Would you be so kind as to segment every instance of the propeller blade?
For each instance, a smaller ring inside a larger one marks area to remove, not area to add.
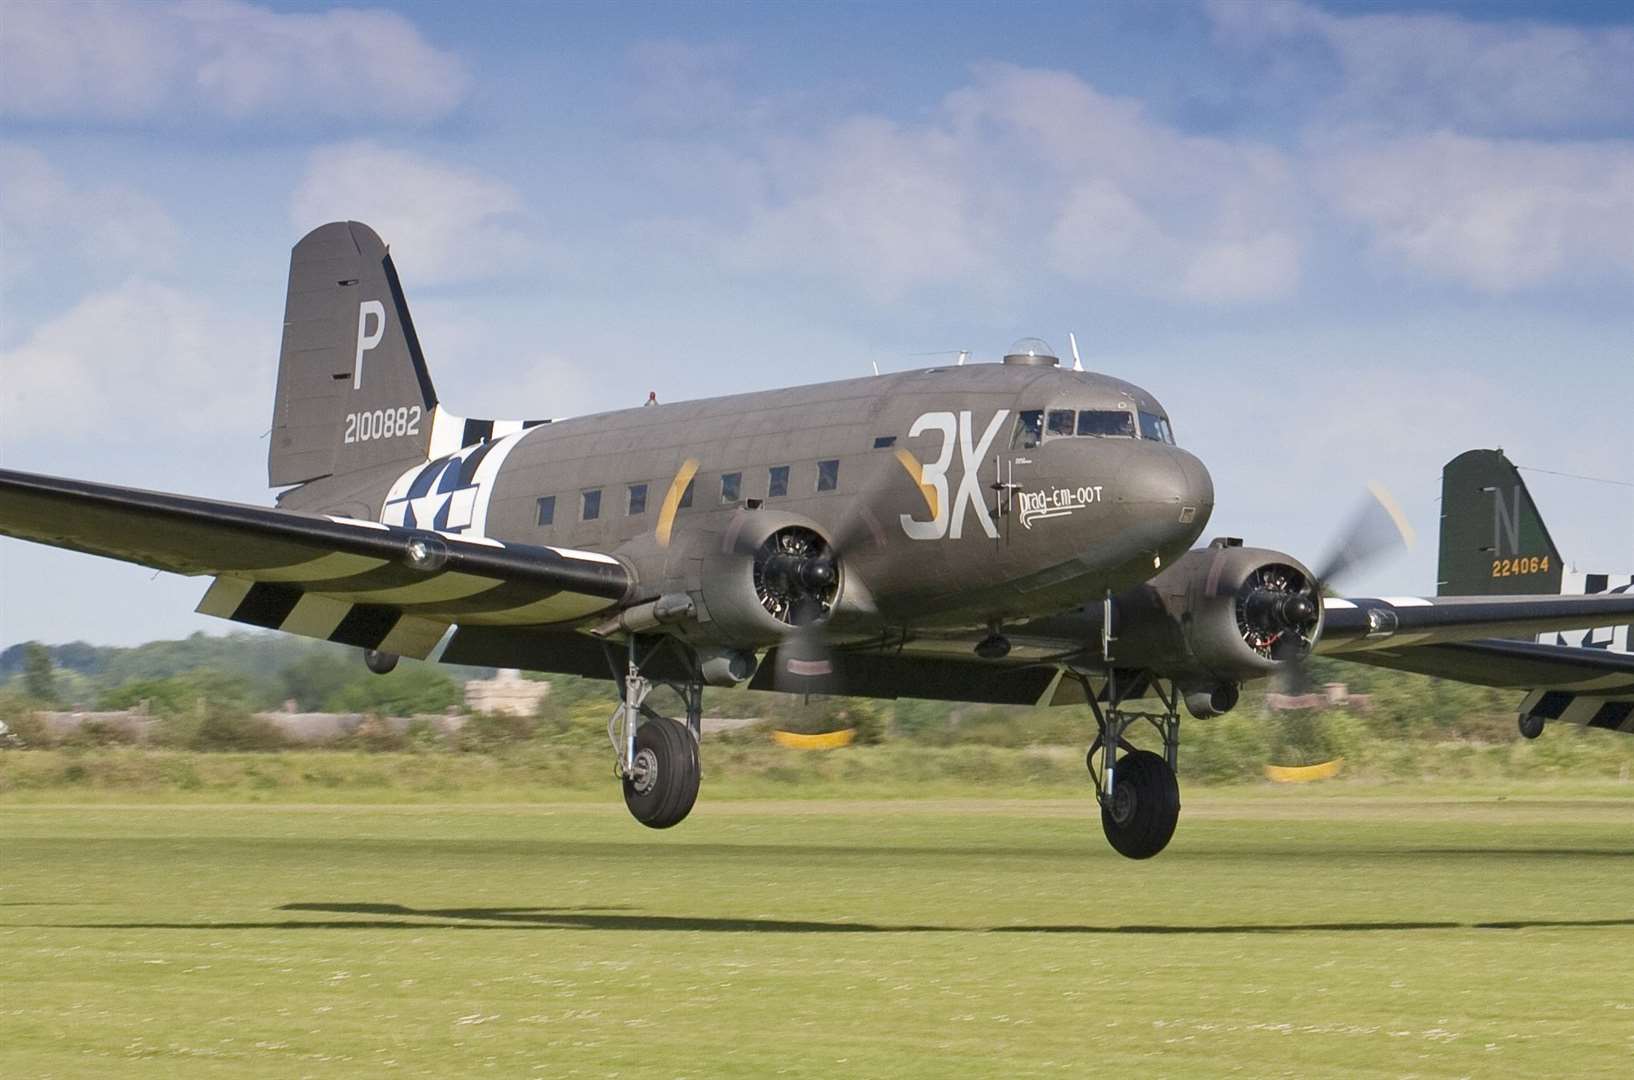
[[[1368,484],[1369,495],[1352,515],[1316,573],[1318,583],[1329,588],[1337,581],[1351,577],[1383,557],[1410,549],[1415,541],[1413,530],[1393,497],[1380,485]]]
[[[796,694],[812,693],[834,670],[832,650],[823,629],[821,607],[816,601],[806,597],[799,602],[791,613],[793,625],[777,648],[774,687],[781,692]]]

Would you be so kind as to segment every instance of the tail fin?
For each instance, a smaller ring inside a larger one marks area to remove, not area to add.
[[[1517,468],[1498,450],[1468,450],[1444,466],[1437,595],[1474,595],[1561,594],[1564,568],[1559,553]]]
[[[433,415],[437,400],[396,272],[386,247],[374,230],[358,222],[334,222],[309,232],[292,250],[268,467],[269,485],[278,487],[398,464],[407,467],[430,457]]]

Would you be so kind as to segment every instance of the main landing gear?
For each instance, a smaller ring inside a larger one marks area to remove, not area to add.
[[[1162,851],[1173,835],[1181,806],[1176,776],[1179,740],[1179,691],[1171,683],[1166,689],[1159,679],[1143,675],[1120,678],[1119,673],[1110,669],[1099,692],[1088,677],[1080,677],[1097,725],[1097,734],[1086,756],[1086,766],[1095,784],[1103,830],[1113,848],[1130,859],[1147,859]],[[1150,722],[1162,736],[1163,754],[1137,749],[1124,739],[1128,729],[1142,721]],[[1124,702],[1136,700],[1149,688],[1161,704],[1161,711],[1125,709]]]
[[[683,699],[687,714],[684,722],[658,714],[646,704],[656,682],[643,671],[672,639],[664,638],[651,645],[633,634],[628,641],[622,673],[614,669],[622,700],[609,722],[608,734],[617,755],[615,773],[621,779],[626,805],[637,821],[654,829],[668,828],[684,820],[696,802],[701,776],[699,745],[701,737],[702,684],[691,654],[681,656],[690,678],[683,682],[659,681],[657,685],[669,686]]]

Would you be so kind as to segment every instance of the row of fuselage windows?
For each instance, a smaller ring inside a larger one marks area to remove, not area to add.
[[[1168,420],[1163,416],[1143,411],[1133,413],[1126,409],[1106,409],[1084,410],[1053,409],[1021,411],[1018,415],[1011,442],[1012,449],[1031,449],[1047,439],[1066,437],[1137,437],[1137,414],[1139,437],[1172,445],[1175,441]]]
[[[604,488],[585,489],[579,493],[579,522],[600,521],[604,512]],[[744,501],[744,473],[740,471],[721,474],[718,479],[719,503],[724,506]],[[650,485],[645,482],[625,485],[625,516],[644,515],[648,511]],[[767,468],[766,499],[786,497],[790,490],[791,465],[780,465]],[[839,462],[836,458],[817,462],[815,491],[819,493],[834,491],[838,485]],[[553,525],[557,510],[557,495],[548,495],[537,498],[536,524],[541,527]],[[692,508],[698,479],[696,475],[687,485],[676,504],[678,509]],[[749,502],[758,504],[759,500],[750,498]]]

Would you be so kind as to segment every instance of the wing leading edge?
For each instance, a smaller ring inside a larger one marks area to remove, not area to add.
[[[216,577],[198,610],[249,624],[415,656],[425,656],[452,623],[501,626],[542,625],[576,619],[622,602],[634,585],[630,573],[620,561],[604,554],[388,526],[376,522],[318,516],[0,469],[0,534],[184,574]]]

